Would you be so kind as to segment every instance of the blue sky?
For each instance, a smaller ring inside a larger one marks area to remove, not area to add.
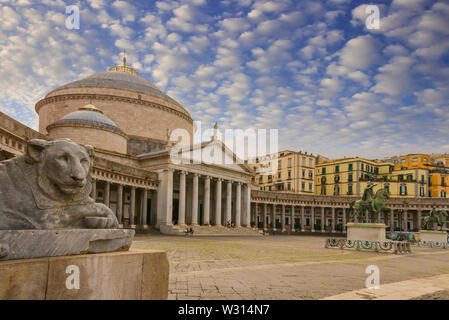
[[[37,116],[34,110],[34,104],[53,88],[121,63],[121,51],[126,47],[128,62],[144,76],[186,107],[194,119],[202,121],[204,127],[219,121],[221,128],[279,128],[281,149],[302,150],[329,157],[358,156],[374,158],[417,152],[436,153],[449,152],[449,1],[421,0],[401,0],[368,2],[343,0],[313,1],[290,1],[242,0],[208,1],[204,0],[150,1],[89,0],[81,1],[41,0],[0,0],[0,110],[37,129]],[[380,30],[368,30],[365,25],[367,4],[377,4],[380,9]],[[65,26],[67,5],[80,6],[80,30],[68,30]]]

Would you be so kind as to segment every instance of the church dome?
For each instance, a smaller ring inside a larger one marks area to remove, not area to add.
[[[148,94],[156,95],[156,96],[164,98],[178,105],[180,104],[164,93],[149,81],[141,76],[133,69],[127,66],[115,66],[104,72],[96,73],[86,78],[69,83],[59,88],[60,89],[68,88],[91,87],[104,87],[122,89],[126,89]]]
[[[182,129],[188,132],[192,141],[194,130],[193,121],[188,111],[180,104],[163,92],[126,63],[126,57],[124,57],[123,64],[111,67],[105,71],[96,73],[82,79],[74,81],[52,90],[34,106],[39,116],[39,131],[44,134],[48,134],[48,129],[66,123],[76,123],[80,125],[101,127],[117,133],[124,133],[128,140],[128,152],[132,155],[144,153],[150,150],[163,149],[167,142],[166,130]],[[90,103],[94,105],[104,113],[88,110],[79,110],[79,107]]]
[[[127,154],[127,149],[128,137],[117,125],[100,110],[91,104],[81,107],[77,110],[67,114],[60,119],[47,126],[48,136],[53,139],[64,138],[68,138],[78,143],[85,145],[91,145],[96,148],[106,150],[123,154]]]
[[[123,134],[123,132],[113,121],[103,114],[103,112],[91,104],[85,106],[80,108],[76,111],[75,111],[64,116],[62,118],[51,124],[47,128],[47,130],[53,126],[73,124],[85,125],[94,127],[110,129],[111,130],[118,133]]]

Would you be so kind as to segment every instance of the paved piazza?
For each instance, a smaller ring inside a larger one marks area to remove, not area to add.
[[[137,235],[133,244],[134,249],[161,249],[167,251],[170,263],[170,276],[169,299],[321,299],[325,298],[358,299],[412,299],[431,294],[447,297],[447,294],[439,294],[449,289],[449,250],[412,247],[412,254],[400,255],[351,250],[329,249],[324,248],[324,237],[314,236],[267,236],[263,237],[251,236],[200,236],[189,238],[158,235]],[[377,265],[380,269],[380,294],[366,292],[365,283],[367,276],[364,271],[368,265]],[[438,286],[439,282],[448,285]]]

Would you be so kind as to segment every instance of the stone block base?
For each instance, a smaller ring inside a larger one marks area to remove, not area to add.
[[[386,242],[386,231],[385,233],[386,226],[385,224],[375,223],[346,223],[347,231],[347,240],[362,240],[369,241]]]
[[[135,234],[135,230],[123,229],[54,229],[52,230],[0,230],[0,261],[6,260],[73,255],[91,253],[99,253],[128,250]]]
[[[440,231],[424,230],[420,230],[419,233],[419,239],[421,242],[425,242],[442,243],[447,244],[448,234],[446,231]]]
[[[58,257],[4,261],[0,262],[0,300],[128,300],[132,299],[139,300],[164,300],[168,298],[169,263],[165,251],[132,250],[127,252],[120,252]]]

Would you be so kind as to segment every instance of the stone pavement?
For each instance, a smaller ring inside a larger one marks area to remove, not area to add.
[[[323,300],[382,300],[415,299],[423,296],[427,296],[435,293],[447,291],[449,290],[449,274],[435,276],[424,278],[420,278],[391,283],[379,286],[379,289],[363,289],[324,298]]]
[[[170,278],[169,299],[305,299],[320,299],[365,288],[365,281],[368,276],[365,272],[366,266],[374,264],[380,268],[380,281],[381,287],[389,283],[394,283],[414,279],[449,274],[449,250],[412,247],[412,254],[400,255],[351,250],[329,249],[324,248],[324,237],[315,236],[219,237],[196,237],[188,238],[176,236],[150,235],[137,235],[131,247],[141,249],[158,249],[167,250],[170,263]],[[401,298],[408,299],[408,294]]]

